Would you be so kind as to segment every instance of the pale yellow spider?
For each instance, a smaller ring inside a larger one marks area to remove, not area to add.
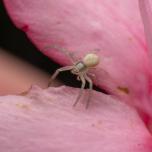
[[[86,55],[82,60],[78,61],[72,65],[71,66],[67,66],[57,69],[50,79],[48,86],[50,86],[52,81],[56,78],[59,73],[65,71],[70,70],[72,74],[77,75],[77,79],[81,81],[82,83],[80,91],[78,96],[76,100],[73,105],[73,106],[77,106],[76,105],[80,99],[82,95],[83,91],[85,87],[86,81],[88,81],[89,85],[89,94],[88,99],[86,104],[86,108],[88,108],[91,96],[91,92],[93,88],[93,84],[91,79],[88,75],[88,70],[95,67],[99,64],[99,60],[100,61],[98,56],[97,55],[93,53],[90,53]],[[71,59],[73,62],[72,58]]]

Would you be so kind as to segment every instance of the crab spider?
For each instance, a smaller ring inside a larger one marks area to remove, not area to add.
[[[91,79],[88,75],[88,70],[95,67],[99,64],[99,60],[100,61],[98,56],[97,55],[93,53],[90,53],[88,54],[81,60],[75,63],[71,66],[67,66],[57,69],[53,75],[52,76],[49,82],[48,86],[50,86],[52,81],[55,79],[60,72],[66,71],[70,70],[72,74],[77,75],[77,79],[81,81],[82,83],[80,91],[78,96],[77,97],[76,101],[74,102],[73,106],[77,106],[76,105],[80,99],[82,95],[83,91],[85,87],[86,81],[89,83],[89,94],[88,99],[86,105],[86,109],[89,105],[91,94],[91,92],[93,88],[93,84]]]

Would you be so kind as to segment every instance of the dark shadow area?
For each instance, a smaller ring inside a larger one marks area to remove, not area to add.
[[[27,61],[36,66],[44,70],[49,72],[50,65],[54,65],[55,67],[54,63],[45,56],[40,52],[37,49],[30,41],[26,36],[26,34],[20,30],[17,29],[13,24],[8,15],[2,2],[1,1],[0,10],[0,18],[1,22],[0,27],[0,47],[5,49],[6,50],[10,53],[15,55],[22,59]],[[53,68],[56,69],[56,67]]]
[[[51,74],[52,73],[58,68],[60,67],[60,66],[41,53],[30,41],[26,36],[26,34],[20,30],[19,30],[14,26],[7,13],[5,9],[4,5],[1,0],[0,5],[0,18],[1,22],[0,27],[0,47],[6,50],[10,53],[22,59],[47,72]],[[76,77],[71,74],[69,73],[71,72],[63,72],[65,73],[61,73],[58,77],[61,81],[63,81],[65,85],[76,87],[80,87],[81,86],[80,82],[76,80]],[[100,89],[95,87],[95,90],[106,93],[106,92]]]

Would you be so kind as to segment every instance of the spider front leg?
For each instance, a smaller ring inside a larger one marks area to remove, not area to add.
[[[86,82],[83,75],[80,75],[79,77],[82,82],[81,88],[80,89],[79,94],[74,104],[73,105],[73,106],[77,106],[76,105],[80,99],[82,95],[83,91],[85,87]]]
[[[83,77],[88,81],[89,85],[89,91],[88,89],[89,92],[87,101],[86,106],[86,110],[88,107],[91,99],[93,87],[93,83],[91,79],[91,78],[86,75]]]
[[[73,66],[67,66],[65,67],[64,67],[57,69],[50,79],[48,84],[48,88],[50,86],[53,81],[57,76],[60,72],[67,71],[73,69]]]

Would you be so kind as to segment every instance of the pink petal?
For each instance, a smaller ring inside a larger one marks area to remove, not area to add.
[[[46,46],[55,45],[71,51],[75,56],[81,57],[92,50],[99,49],[97,53],[101,58],[101,63],[94,72],[97,76],[97,81],[95,81],[96,85],[107,90],[112,93],[120,97],[122,101],[126,100],[136,105],[140,108],[152,115],[151,108],[151,101],[150,97],[151,91],[151,70],[144,34],[144,30],[139,11],[138,1],[128,0],[102,0],[102,2],[99,0],[89,0],[85,1],[75,0],[44,0],[39,0],[35,1],[27,0],[26,1],[20,0],[4,0],[7,10],[17,27],[25,31],[27,35],[37,46],[42,52],[61,64],[67,64],[69,61],[62,51],[51,49],[46,49]]]
[[[78,93],[78,89],[74,89],[66,87],[42,89],[35,86],[26,96],[18,96],[12,95],[0,97],[0,121],[1,119],[0,128],[0,148],[1,152],[76,152],[145,152],[151,152],[152,146],[151,142],[152,138],[150,134],[134,109],[119,101],[112,98],[111,96],[102,94],[94,91],[92,101],[88,110],[86,110],[82,101],[74,108],[71,107]]]
[[[139,0],[139,4],[140,8],[143,21],[145,29],[146,39],[147,37],[147,42],[150,52],[150,56],[152,59],[152,1],[150,0]]]

